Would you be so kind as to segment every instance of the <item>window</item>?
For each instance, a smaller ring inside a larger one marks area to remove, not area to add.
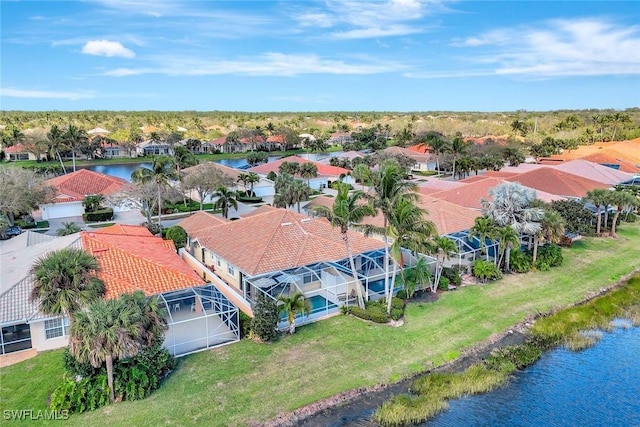
[[[233,267],[234,266],[228,265],[227,268],[228,274],[232,276],[236,275],[235,274],[235,271]]]
[[[68,328],[69,324],[68,319],[64,318],[59,318],[55,319],[45,320],[45,333],[46,339],[51,339],[64,336],[68,334]]]
[[[216,257],[216,262],[218,267],[221,267],[221,258],[217,256]]]

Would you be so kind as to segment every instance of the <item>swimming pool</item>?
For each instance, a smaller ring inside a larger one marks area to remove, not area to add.
[[[311,309],[309,313],[304,315],[306,317],[316,314],[321,314],[337,308],[338,306],[320,295],[316,295],[306,299],[308,300]],[[287,317],[286,313],[281,313],[280,316],[281,321],[285,321]],[[303,317],[302,313],[298,313],[297,318]]]

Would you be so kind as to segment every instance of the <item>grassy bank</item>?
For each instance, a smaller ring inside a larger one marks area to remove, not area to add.
[[[618,239],[587,239],[576,242],[571,249],[565,251],[565,266],[550,271],[508,276],[498,282],[483,286],[469,286],[444,294],[436,303],[414,303],[407,307],[404,326],[399,328],[368,323],[349,316],[339,316],[300,328],[297,334],[274,344],[260,344],[246,341],[182,358],[180,367],[153,396],[143,401],[120,403],[94,412],[71,417],[67,424],[83,426],[131,425],[142,426],[171,425],[246,425],[251,421],[267,420],[278,414],[353,388],[395,381],[457,357],[462,350],[482,341],[531,315],[571,304],[615,282],[622,276],[640,267],[637,247],[640,240],[640,223],[623,225]],[[22,408],[45,409],[48,395],[56,384],[51,378],[62,377],[61,351],[44,353],[31,360],[1,370],[0,397],[4,408]]]

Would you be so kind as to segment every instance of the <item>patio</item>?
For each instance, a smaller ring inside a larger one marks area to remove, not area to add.
[[[207,285],[158,295],[166,306],[169,328],[165,335],[164,345],[173,356],[180,356],[240,340],[238,308],[234,305],[212,285]]]

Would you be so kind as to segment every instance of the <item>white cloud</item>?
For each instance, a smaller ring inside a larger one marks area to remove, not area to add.
[[[420,28],[403,25],[395,25],[384,28],[372,27],[332,33],[332,37],[338,39],[352,39],[375,38],[405,35],[413,34],[423,32]]]
[[[376,74],[406,70],[408,68],[400,63],[365,60],[356,63],[348,63],[342,60],[336,59],[323,58],[313,54],[302,54],[294,55],[279,53],[266,53],[256,58],[240,60],[227,60],[213,61],[196,58],[162,57],[153,58],[154,66],[138,68],[120,68],[108,71],[101,75],[119,77],[144,74],[159,74],[175,76],[197,76],[231,74],[253,76],[293,76],[309,74],[358,75]]]
[[[451,45],[465,50],[463,65],[456,71],[424,70],[426,71],[407,73],[406,77],[423,78],[465,77],[495,75],[508,75],[535,78],[546,78],[575,76],[640,75],[640,26],[624,26],[605,19],[591,18],[587,19],[567,19],[547,21],[530,26],[523,26],[492,31],[462,40],[454,40]]]
[[[91,92],[63,91],[28,90],[11,88],[0,88],[0,96],[3,97],[26,98],[37,98],[60,99],[77,100],[82,99],[93,98],[95,95]]]
[[[112,57],[116,57],[135,58],[135,53],[118,42],[106,40],[93,40],[85,43],[82,49],[82,53],[92,55]]]

